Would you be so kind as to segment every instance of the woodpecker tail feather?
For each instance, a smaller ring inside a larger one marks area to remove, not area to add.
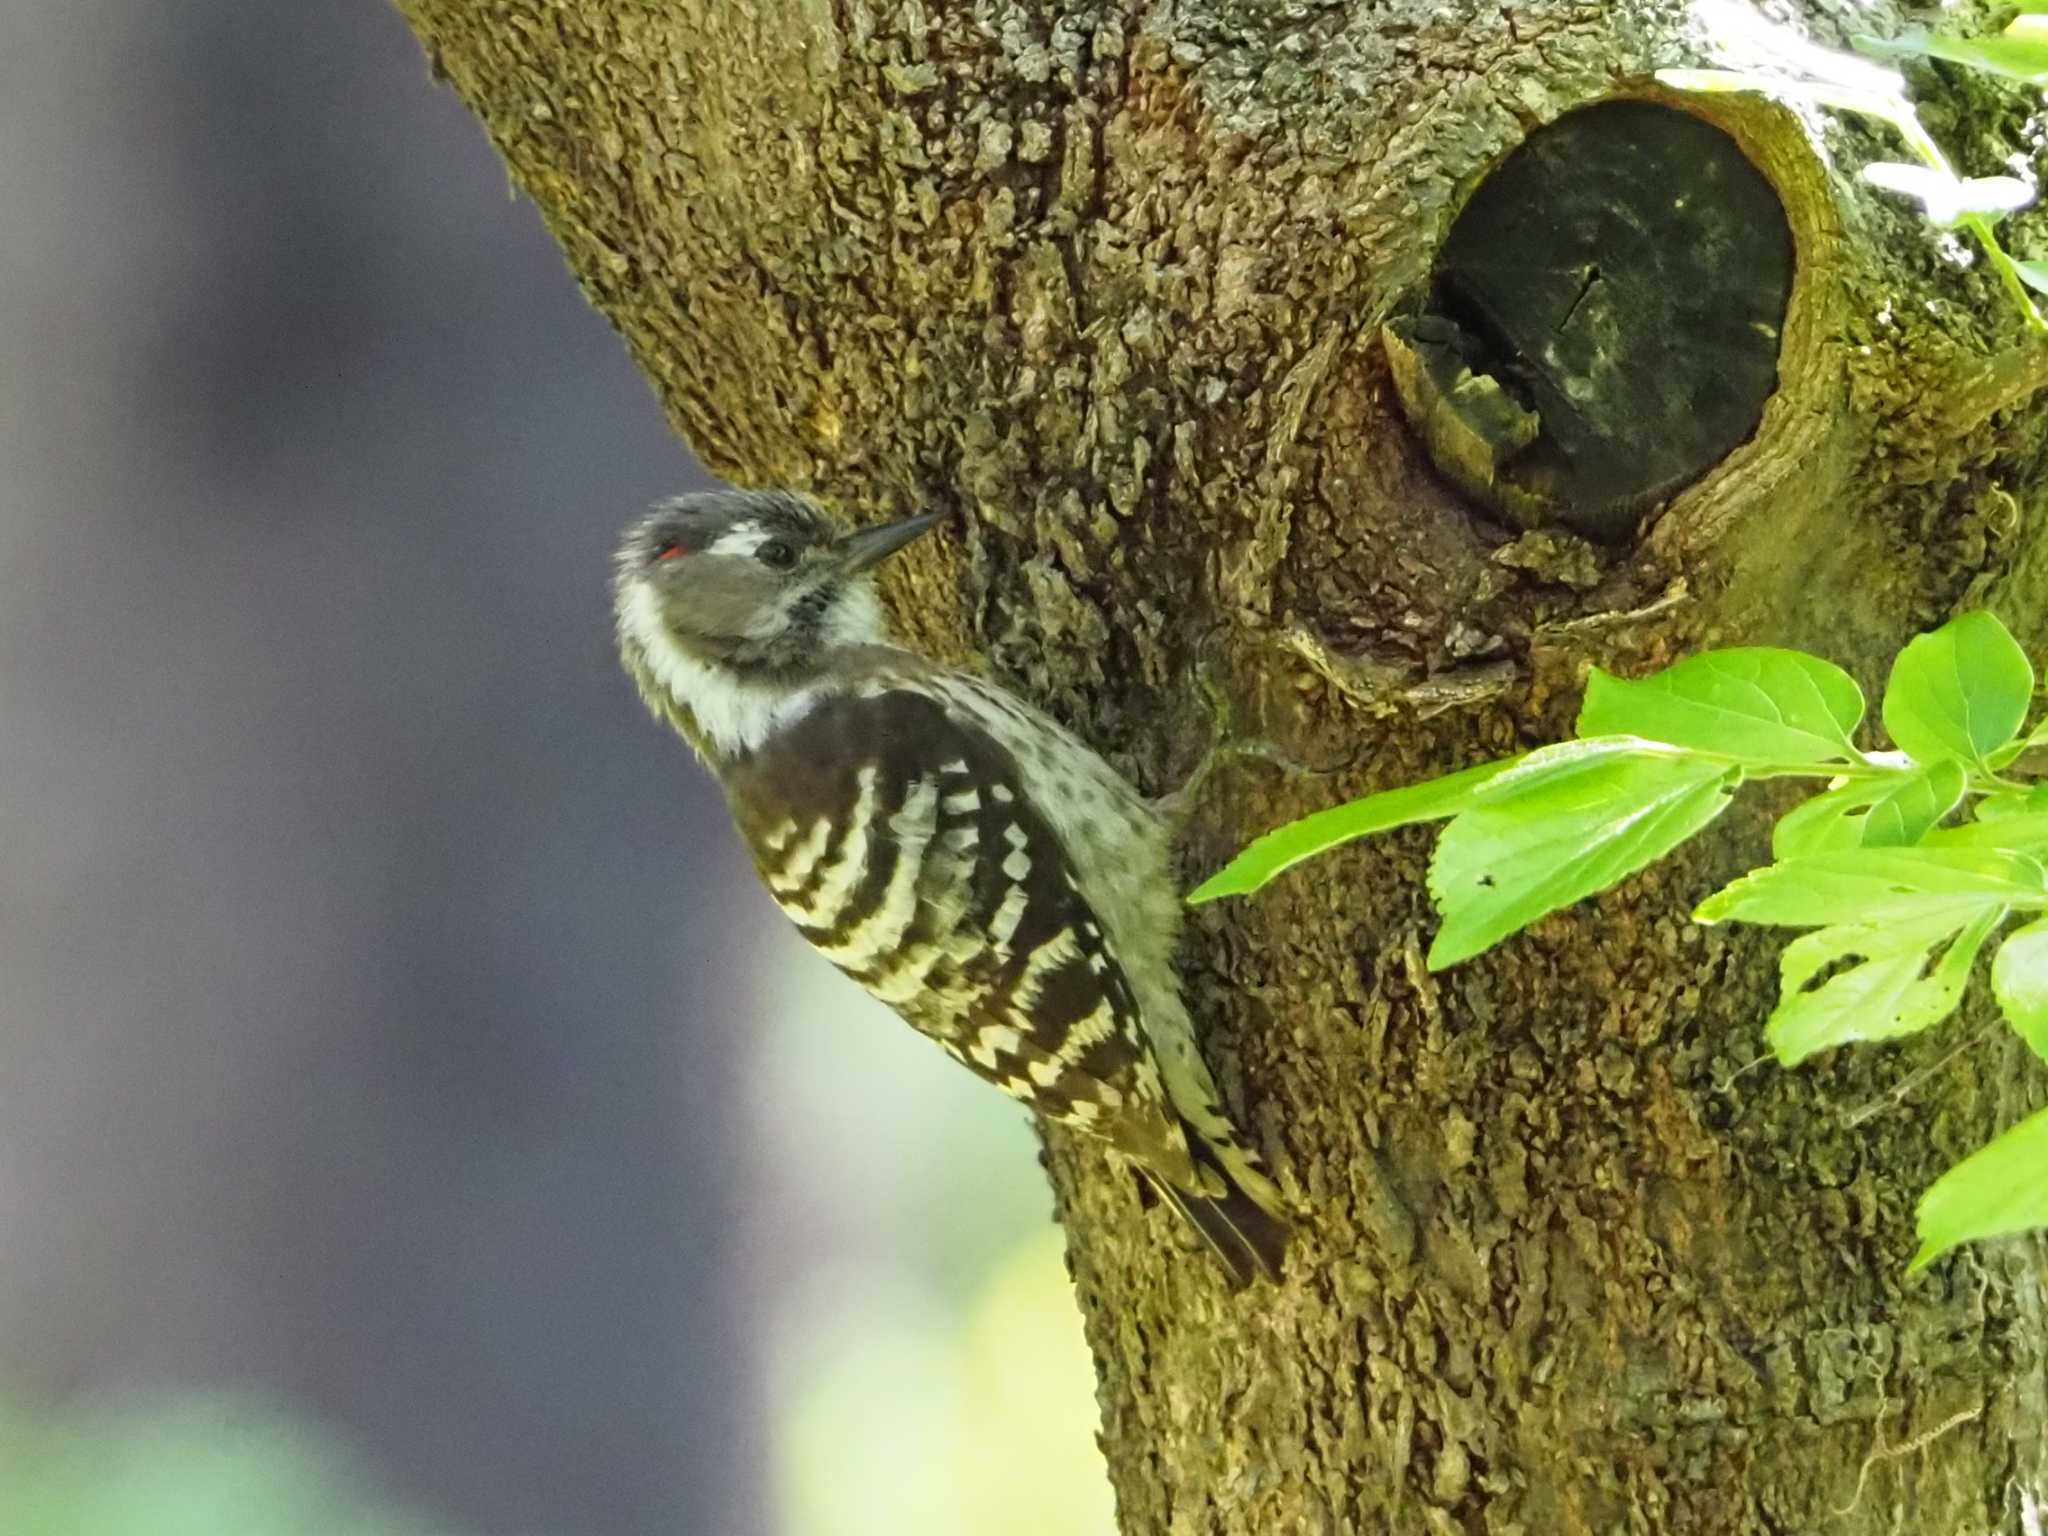
[[[1197,1161],[1218,1175],[1224,1192],[1214,1196],[1177,1187],[1155,1176],[1153,1185],[1196,1230],[1225,1269],[1233,1289],[1243,1289],[1255,1276],[1278,1282],[1291,1229],[1284,1220],[1263,1205],[1241,1185],[1197,1137],[1190,1140],[1197,1149]]]

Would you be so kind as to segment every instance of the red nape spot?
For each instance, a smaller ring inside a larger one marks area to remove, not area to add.
[[[657,561],[665,561],[677,558],[690,552],[686,546],[679,542],[671,542],[658,550],[653,558]]]

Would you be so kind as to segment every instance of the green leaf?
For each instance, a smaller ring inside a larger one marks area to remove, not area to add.
[[[2040,862],[2021,854],[1996,849],[1915,847],[1911,848],[1866,848],[1804,857],[1773,864],[1740,877],[1702,903],[1694,915],[1701,922],[1737,921],[1807,927],[1929,919],[1940,913],[1953,914],[1953,926],[1960,926],[1977,912],[1994,907],[2037,907],[2048,903],[2048,875]]]
[[[1953,928],[1931,915],[1914,924],[1845,925],[1802,936],[1781,959],[1781,999],[1766,1025],[1766,1037],[1781,1063],[1789,1067],[1822,1050],[1852,1041],[1889,1039],[1917,1032],[1947,1017],[1959,1004],[1977,953],[2006,913],[2002,906],[1979,911],[1926,975],[1929,949]],[[1869,957],[1808,991],[1800,988],[1826,964],[1834,964],[1853,955]]]
[[[1416,822],[1446,818],[1464,809],[1477,789],[1520,759],[1506,757],[1431,780],[1382,792],[1310,815],[1262,835],[1185,898],[1192,905],[1255,891],[1283,871],[1349,840]]]
[[[2028,793],[2023,791],[2005,791],[1982,796],[1974,804],[1972,813],[1975,822],[1990,822],[2023,814],[2031,809]]]
[[[1458,815],[1441,835],[1428,882],[1444,919],[1427,960],[1433,970],[1470,958],[1538,918],[1619,882],[1702,829],[1724,810],[1740,771],[1661,744],[1630,737],[1601,737],[1540,749],[1484,787],[1471,808]]]
[[[1885,38],[1858,35],[1855,40],[1857,48],[1883,57],[1917,56],[1935,58],[2007,78],[2033,83],[2048,81],[2048,40],[2016,22],[2005,34],[1983,37],[1965,37],[1915,30]]]
[[[1927,834],[1922,846],[1949,848],[1985,848],[2006,850],[2038,857],[2048,853],[2048,812],[2023,811],[1995,816],[1991,819],[1967,822],[1957,826],[1937,829]]]
[[[2024,926],[2006,938],[1993,960],[1991,975],[1992,991],[2008,1021],[2036,1055],[2048,1062],[2048,918]]]
[[[1949,940],[1964,924],[1953,912],[1939,912],[1877,924],[1838,924],[1804,933],[1787,943],[1778,958],[1781,999],[1802,992],[1823,972],[1850,959],[1865,961],[1910,957],[1923,961],[1930,949]]]
[[[1778,820],[1772,832],[1773,858],[1783,860],[1861,846],[1864,810],[1890,793],[1899,781],[1897,776],[1858,779],[1836,785],[1805,800]]]
[[[1868,847],[1897,847],[1916,844],[1956,807],[1963,797],[1967,773],[1959,763],[1948,761],[1929,766],[1898,784],[1872,806],[1861,822],[1861,845]]]
[[[2012,259],[2010,264],[2018,276],[2029,286],[2040,292],[2048,293],[2048,262],[2033,260]]]
[[[1909,641],[1894,662],[1883,704],[1883,721],[1898,746],[1922,764],[1951,759],[1981,766],[1985,755],[2013,738],[2023,721],[2034,683],[2032,669],[2017,643],[1994,615],[1979,609]]]
[[[2048,1224],[2048,1108],[2027,1117],[1943,1175],[1922,1195],[1917,1208],[1917,1224],[1921,1245],[1909,1267],[1909,1273],[1921,1269],[1948,1250],[1964,1242],[2005,1235]]]
[[[1580,737],[1626,734],[1757,764],[1814,764],[1858,758],[1850,737],[1864,714],[1864,696],[1851,675],[1825,660],[1799,652],[1761,646],[1707,651],[1639,680],[1625,680],[1594,668],[1576,729]]]
[[[1973,819],[1978,822],[1989,822],[2048,812],[2048,783],[2039,783],[2029,789],[1997,792],[1979,797],[1973,807]]]

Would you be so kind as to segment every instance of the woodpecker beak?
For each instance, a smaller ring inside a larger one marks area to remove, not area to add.
[[[857,573],[873,566],[945,520],[946,513],[929,513],[859,530],[843,537],[835,543],[844,569],[847,573]]]

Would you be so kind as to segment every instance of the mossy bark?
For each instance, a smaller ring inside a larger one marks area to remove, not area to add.
[[[1170,788],[1220,728],[1341,769],[1304,779],[1249,761],[1209,782],[1187,856],[1193,876],[1283,817],[1563,734],[1589,663],[1639,671],[1707,642],[1811,645],[1875,682],[1905,635],[1964,606],[1991,604],[2033,644],[2048,639],[2043,352],[1988,277],[1850,174],[1871,145],[1751,97],[1659,98],[1648,71],[1704,58],[1679,4],[1004,3],[1000,0],[399,0],[439,71],[472,107],[706,464],[740,483],[804,486],[861,518],[957,506],[961,533],[908,555],[894,608],[914,644],[993,672],[1065,718],[1152,790]],[[1901,1048],[1848,1050],[1793,1073],[1755,1062],[1775,978],[1769,938],[1691,924],[1695,901],[1765,852],[1762,810],[1728,817],[1700,846],[1445,975],[1427,974],[1426,834],[1351,849],[1193,921],[1184,962],[1218,1074],[1309,1213],[1285,1285],[1231,1295],[1092,1147],[1058,1140],[1050,1162],[1101,1385],[1104,1442],[1127,1533],[2020,1531],[2047,1490],[2041,1249],[2009,1242],[1904,1279],[1916,1191],[2026,1107],[2029,1080],[2010,1045],[1958,1023]],[[1731,131],[1783,199],[1798,259],[1776,393],[1755,437],[1618,546],[1489,525],[1433,471],[1392,403],[1380,322],[1417,300],[1462,198],[1534,126],[1617,95],[1668,100]],[[1983,173],[2009,102],[1956,95],[1944,125]],[[1916,19],[1858,9],[1872,31]]]

